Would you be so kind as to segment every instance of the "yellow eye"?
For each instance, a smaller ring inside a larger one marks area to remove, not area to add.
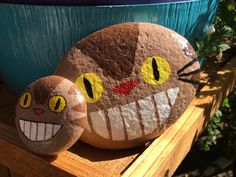
[[[54,96],[50,98],[49,101],[49,107],[51,111],[58,113],[62,112],[66,106],[66,100],[61,96]]]
[[[25,108],[29,108],[31,106],[32,100],[32,96],[30,92],[25,92],[21,97],[19,102],[21,107],[27,109]]]
[[[102,95],[103,90],[103,86],[102,81],[96,74],[92,73],[85,73],[78,77],[75,83],[79,88],[85,98],[87,103],[94,103],[99,100]]]
[[[141,74],[144,81],[152,85],[158,85],[162,84],[169,79],[170,74],[171,70],[169,65],[167,61],[161,57],[155,56],[154,56],[145,60],[141,68]]]

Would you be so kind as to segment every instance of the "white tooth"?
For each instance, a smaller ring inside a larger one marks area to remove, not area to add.
[[[168,96],[170,100],[172,107],[175,103],[176,99],[179,92],[179,88],[177,86],[176,88],[172,88],[167,91]]]
[[[45,136],[45,140],[47,140],[52,137],[53,127],[53,125],[51,124],[46,124],[46,129]]]
[[[135,139],[142,136],[142,132],[140,124],[137,113],[136,105],[133,101],[133,103],[128,104],[121,107],[122,111],[122,115],[124,119],[128,137],[129,140]]]
[[[29,121],[25,121],[24,130],[24,135],[28,138],[30,138],[30,128],[31,124],[30,126],[31,123]]]
[[[53,136],[58,132],[61,127],[61,125],[53,125]]]
[[[35,141],[36,141],[37,129],[37,123],[33,122],[31,122],[31,129],[30,140]]]
[[[96,133],[104,138],[109,139],[109,134],[107,126],[107,124],[104,112],[100,110],[96,112],[91,112],[90,115],[92,126],[94,130]]]
[[[112,136],[112,140],[118,140],[116,141],[123,140],[125,139],[125,128],[123,123],[123,119],[120,112],[119,108],[115,107],[117,108],[114,108],[108,109],[108,115],[110,122]]]
[[[155,94],[154,97],[157,107],[157,108],[159,115],[160,121],[161,123],[165,122],[165,118],[166,120],[169,116],[171,108],[168,101],[167,94],[166,96],[165,92],[160,92],[162,93]]]
[[[19,120],[20,124],[20,128],[23,133],[24,131],[24,120]]]
[[[37,141],[41,141],[44,140],[45,128],[45,123],[38,123],[37,132]]]
[[[152,101],[151,97],[148,97],[144,99],[138,101],[140,108],[141,116],[144,127],[144,132],[145,134],[152,133],[157,127],[157,118],[155,114],[155,109],[153,104]]]

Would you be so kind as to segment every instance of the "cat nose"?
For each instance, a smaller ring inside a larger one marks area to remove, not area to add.
[[[122,83],[116,86],[112,89],[113,93],[124,94],[122,95],[128,96],[131,91],[138,85],[138,82],[136,81],[129,81]]]
[[[40,115],[44,113],[45,111],[42,109],[38,108],[34,108],[33,111],[34,111],[36,115]]]

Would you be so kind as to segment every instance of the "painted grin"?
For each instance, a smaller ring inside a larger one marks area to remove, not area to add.
[[[171,109],[174,105],[179,92],[179,87],[169,89],[165,92],[161,92],[147,97],[143,99],[121,106],[108,109],[104,110],[100,110],[95,112],[90,112],[90,118],[91,122],[90,125],[93,130],[99,135],[106,139],[111,139],[115,141],[121,141],[126,139],[130,140],[138,138],[153,132],[159,126],[168,119]],[[90,130],[87,128],[88,131],[92,131]]]
[[[25,136],[27,138],[32,141],[36,142],[49,140],[50,139],[56,135],[59,131],[61,129],[62,125],[58,124],[51,123],[47,123],[31,121],[27,120],[19,119],[19,123],[21,131]]]

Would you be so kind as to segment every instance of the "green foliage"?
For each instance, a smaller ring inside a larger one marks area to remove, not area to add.
[[[196,43],[198,57],[204,57],[208,59],[214,59],[216,58],[221,61],[224,56],[224,52],[231,49],[231,48],[236,46],[236,4],[235,0],[221,0],[215,25],[210,27],[205,41],[198,40]],[[199,146],[200,144],[200,149],[206,151],[210,150],[211,146],[215,145],[218,139],[223,137],[227,145],[230,149],[235,151],[236,143],[236,106],[234,110],[231,105],[236,104],[236,92],[233,92],[229,98],[225,98],[220,108],[216,113],[213,118],[208,124],[206,129],[202,137],[198,141]]]
[[[200,146],[200,149],[206,151],[210,150],[210,146],[215,145],[217,143],[217,139],[222,136],[221,132],[220,127],[219,125],[221,121],[222,114],[223,113],[219,110],[218,109],[213,119],[208,123],[206,131],[206,135],[204,137],[200,138],[199,142],[198,142]]]
[[[236,16],[235,1],[227,0],[221,0],[217,18],[214,26],[210,26],[208,31],[206,40],[202,41],[203,40],[197,40],[196,43],[197,52],[198,56],[210,58],[216,58],[219,60],[221,60],[223,56],[223,52],[224,52],[230,49],[231,47],[236,45]]]

